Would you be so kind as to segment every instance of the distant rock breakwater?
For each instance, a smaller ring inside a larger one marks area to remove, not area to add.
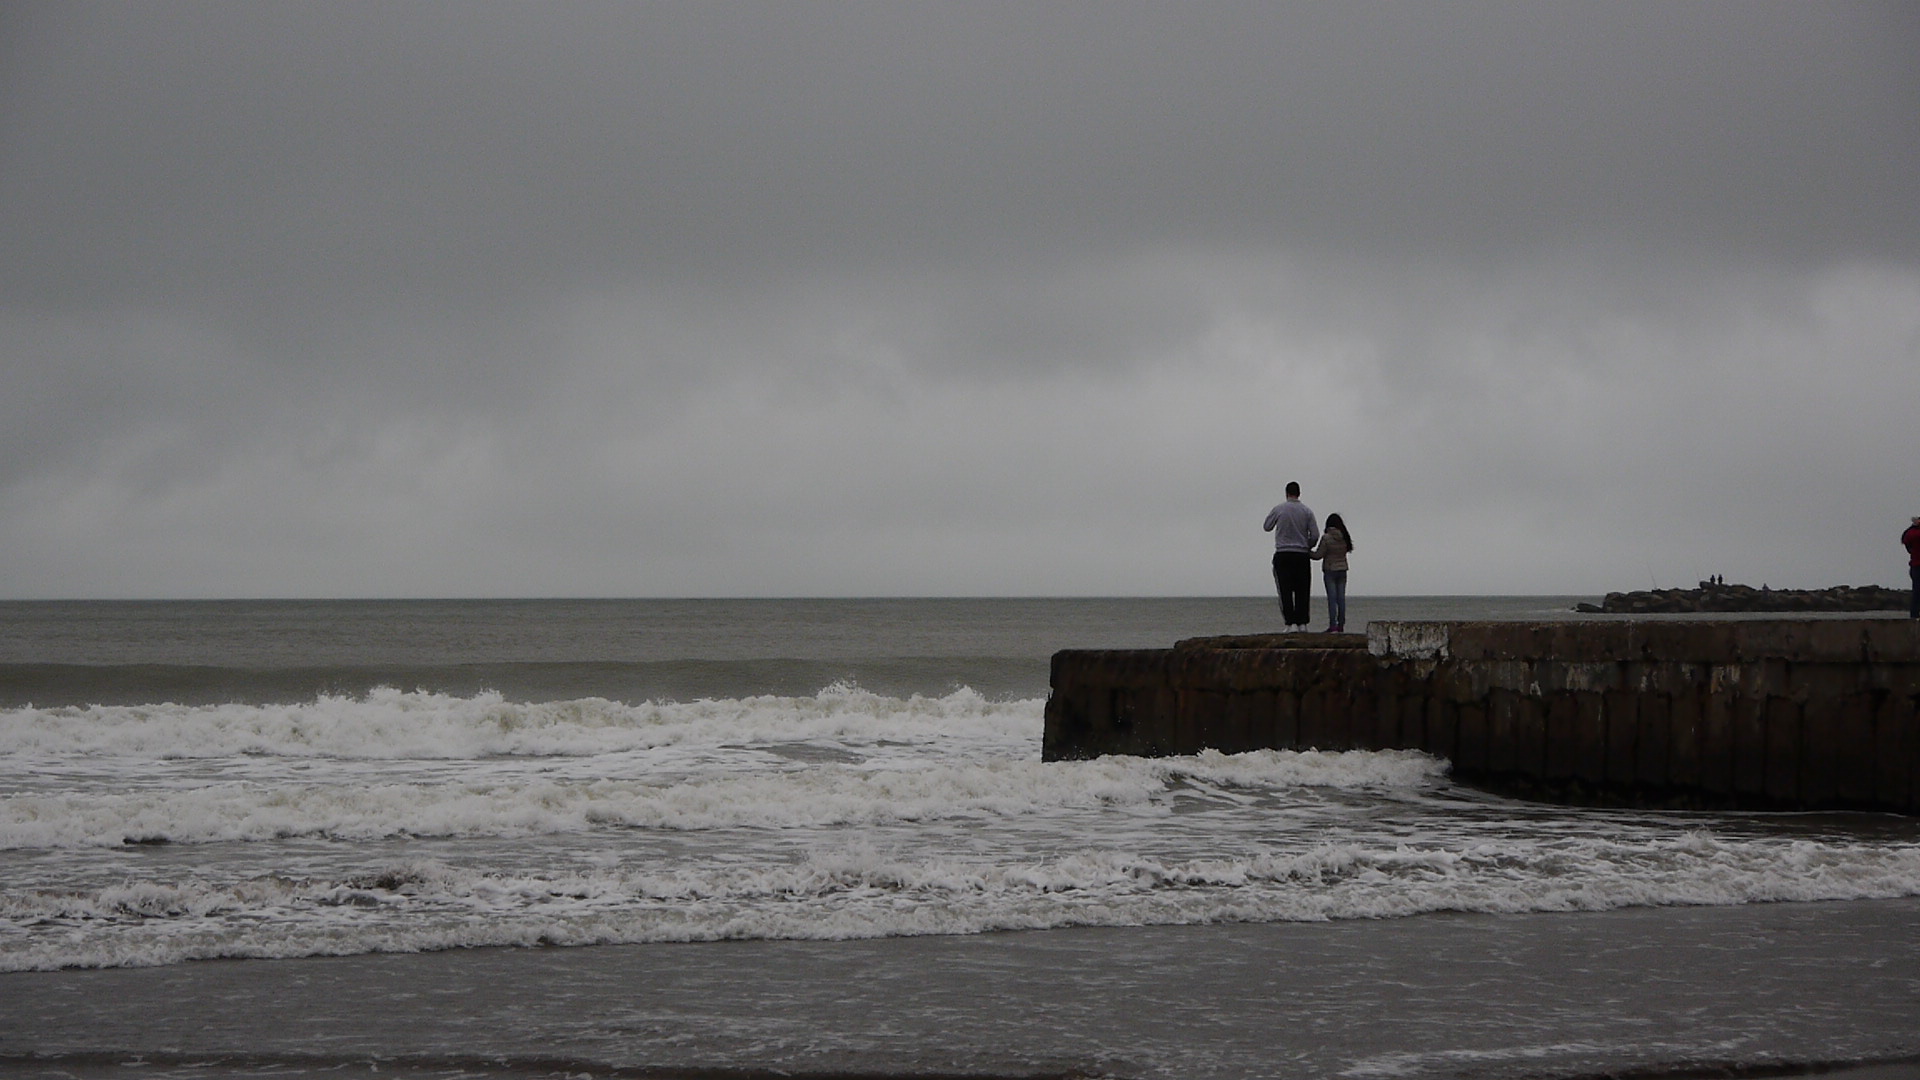
[[[1575,610],[1586,613],[1633,614],[1765,612],[1854,612],[1908,609],[1909,592],[1877,586],[1842,586],[1813,590],[1773,590],[1763,585],[1757,589],[1748,585],[1702,582],[1698,588],[1607,593],[1600,604],[1580,603]]]

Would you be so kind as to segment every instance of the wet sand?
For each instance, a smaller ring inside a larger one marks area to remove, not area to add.
[[[1090,929],[844,942],[761,941],[558,949],[488,949],[282,961],[223,961],[151,968],[0,975],[0,1076],[152,1078],[377,1075],[415,1077],[650,1077],[891,1076],[1215,1078],[1627,1077],[1832,1075],[1864,1080],[1920,1079],[1920,899],[1511,916],[1457,915],[1332,923]]]

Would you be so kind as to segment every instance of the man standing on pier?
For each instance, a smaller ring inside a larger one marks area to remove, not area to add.
[[[1913,590],[1910,599],[1910,619],[1920,619],[1920,516],[1915,516],[1902,537],[1902,542],[1909,554],[1910,560],[1910,577]]]
[[[1273,573],[1287,631],[1306,630],[1311,620],[1310,609],[1311,553],[1320,536],[1315,514],[1300,499],[1300,484],[1290,481],[1285,488],[1286,501],[1274,507],[1266,517],[1264,529],[1275,534]]]

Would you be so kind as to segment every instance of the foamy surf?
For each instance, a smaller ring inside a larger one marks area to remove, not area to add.
[[[1181,637],[1270,629],[1271,599],[1213,601],[284,603],[12,605],[0,625],[0,829],[0,965],[11,992],[0,1006],[8,1073],[522,1075],[696,1071],[1165,1077],[1572,1076],[1911,1058],[1916,868],[1920,823],[1890,816],[1737,814],[1578,809],[1510,801],[1452,784],[1445,762],[1416,755],[1276,753],[1041,763],[1047,653],[1061,647],[1160,647]],[[1567,600],[1355,599],[1356,618],[1478,618],[1569,608]],[[263,960],[167,969],[202,957]],[[604,944],[607,949],[481,948]]]
[[[521,837],[616,828],[682,830],[813,828],[1031,816],[1067,811],[1167,812],[1177,793],[1221,800],[1221,788],[1271,792],[1302,786],[1352,790],[1420,789],[1441,781],[1444,763],[1413,752],[1343,753],[1265,751],[1228,757],[1217,752],[1174,759],[1105,758],[1093,761],[1046,763],[1028,758],[997,758],[978,764],[939,761],[886,765],[875,763],[798,766],[771,752],[756,770],[729,760],[726,770],[685,776],[686,758],[673,758],[680,771],[663,779],[555,775],[550,769],[490,770],[484,779],[421,783],[262,783],[237,780],[133,790],[26,792],[0,797],[0,850],[269,841],[302,838],[360,841],[407,837]],[[595,769],[623,767],[602,760]]]
[[[85,891],[15,890],[0,899],[0,970],[153,965],[194,959],[336,955],[498,945],[573,945],[738,939],[844,939],[1048,928],[1391,918],[1441,911],[1508,913],[1604,910],[1629,906],[1881,898],[1920,894],[1920,850],[1809,843],[1725,842],[1695,837],[1654,843],[1488,844],[1464,850],[1341,844],[1182,860],[1106,848],[1017,864],[922,856],[858,844],[816,852],[784,865],[614,866],[563,874],[484,872],[430,860],[406,861],[334,878],[267,876],[234,880],[124,881]]]
[[[27,707],[0,710],[0,755],[45,758],[80,755],[146,759],[188,759],[251,756],[458,760],[503,756],[587,756],[687,744],[772,743],[825,739],[856,742],[966,738],[1011,741],[1038,739],[1042,700],[992,701],[965,687],[943,696],[885,696],[839,682],[807,697],[775,696],[627,703],[598,698],[528,703],[510,701],[494,691],[469,696],[380,688],[359,696],[322,695],[297,705],[257,704]]]
[[[147,965],[217,957],[293,957],[507,945],[770,939],[846,939],[1067,927],[1400,918],[1438,911],[1505,913],[1604,910],[1628,906],[1880,898],[1920,894],[1920,845],[1777,829],[1767,818],[1605,813],[1523,806],[1453,788],[1445,762],[1416,752],[1281,752],[1041,762],[1041,699],[993,700],[970,690],[897,697],[838,682],[813,694],[627,703],[596,697],[541,702],[391,689],[284,704],[89,706],[0,710],[0,750],[14,767],[0,789],[0,855],[10,883],[0,904],[0,970]]]

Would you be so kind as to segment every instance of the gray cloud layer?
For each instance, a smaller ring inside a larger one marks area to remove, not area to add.
[[[7,595],[736,594],[1257,592],[1265,587],[1258,519],[1288,477],[1364,534],[1353,587],[1361,592],[1590,591],[1723,573],[1778,585],[1900,579],[1892,536],[1913,512],[1920,355],[1920,10],[1911,5],[656,4],[193,4],[12,5],[0,13],[0,489],[0,592]]]

